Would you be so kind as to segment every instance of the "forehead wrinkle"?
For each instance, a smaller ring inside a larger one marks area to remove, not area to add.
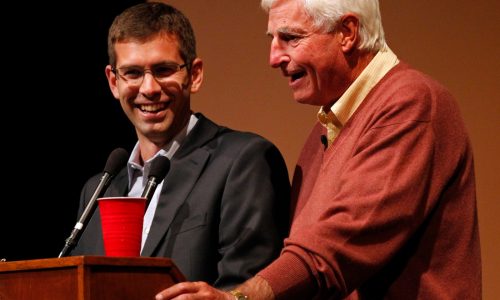
[[[286,7],[280,6],[276,7],[274,13],[269,13],[269,20],[268,25],[274,24],[275,29],[268,30],[268,35],[277,34],[306,34],[315,31],[315,29],[312,17],[303,10],[301,5],[297,3],[296,5],[295,3],[291,9],[289,5],[284,6]]]

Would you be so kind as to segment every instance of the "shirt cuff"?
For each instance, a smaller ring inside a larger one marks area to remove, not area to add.
[[[289,252],[284,252],[281,256],[268,266],[257,274],[268,282],[277,300],[282,299],[305,299],[316,293],[316,285],[313,278],[306,265],[302,260],[295,255]]]

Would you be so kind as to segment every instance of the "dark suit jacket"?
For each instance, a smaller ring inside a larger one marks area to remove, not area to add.
[[[289,180],[285,163],[278,149],[270,142],[255,134],[235,131],[215,124],[199,113],[199,120],[171,161],[171,168],[165,179],[150,231],[140,256],[171,258],[189,281],[202,280],[221,288],[229,288],[248,279],[278,256],[289,227]],[[97,208],[71,255],[104,255],[99,212]],[[112,181],[104,196],[121,196],[128,194],[128,175],[125,167]],[[102,174],[98,174],[89,180],[81,191],[79,217],[93,193]]]

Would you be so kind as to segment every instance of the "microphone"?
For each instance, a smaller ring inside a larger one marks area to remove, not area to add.
[[[125,149],[121,148],[116,148],[109,155],[101,178],[98,185],[95,190],[79,220],[75,225],[69,237],[65,241],[65,245],[58,257],[60,258],[66,255],[77,243],[90,218],[97,206],[97,200],[105,191],[109,185],[112,179],[127,162],[129,155]]]
[[[328,147],[328,140],[326,136],[327,135],[321,135],[320,137],[321,143],[323,144],[325,151]]]
[[[141,196],[146,198],[146,210],[148,206],[159,183],[161,182],[168,172],[170,168],[170,161],[166,156],[159,155],[152,161],[147,183],[145,188]]]

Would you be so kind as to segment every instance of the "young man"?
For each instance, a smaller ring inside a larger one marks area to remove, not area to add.
[[[140,196],[147,180],[152,159],[160,155],[168,157],[171,161],[170,170],[156,191],[147,209],[144,222],[142,256],[165,257],[171,258],[188,280],[202,280],[221,288],[229,288],[248,279],[278,256],[289,225],[289,181],[285,163],[278,149],[270,142],[255,134],[236,131],[217,125],[201,114],[191,112],[189,97],[200,89],[203,78],[203,62],[196,54],[195,36],[189,21],[179,10],[162,3],[144,3],[129,8],[116,17],[109,31],[108,43],[109,63],[105,70],[111,91],[136,130],[138,140],[127,165],[113,180],[104,196]],[[103,246],[99,214],[97,210],[71,255],[103,255]],[[89,180],[82,192],[80,210],[81,215],[98,182],[98,176]]]

